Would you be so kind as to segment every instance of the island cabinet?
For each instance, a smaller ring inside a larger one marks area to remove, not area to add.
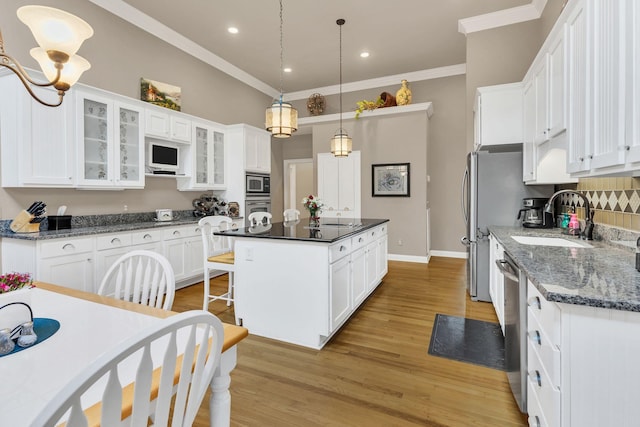
[[[491,233],[489,239],[490,254],[489,257],[489,293],[500,325],[503,333],[505,332],[504,309],[504,276],[496,264],[498,262],[504,259],[504,248]]]
[[[320,350],[375,289],[381,282],[387,270],[386,261],[386,222],[359,231],[347,230],[345,238],[327,239],[327,235],[336,232],[333,228],[307,229],[302,226],[289,230],[277,222],[267,234],[251,236],[249,228],[235,232],[235,298],[234,302],[236,321],[249,329],[252,334]],[[274,230],[284,230],[283,237],[275,237]]]
[[[640,399],[640,389],[637,382],[640,377],[640,313],[572,304],[557,303],[546,300],[530,280],[528,286],[528,405],[529,425],[534,426],[588,427],[637,425],[637,403]],[[602,286],[607,286],[604,273],[599,279],[596,274],[589,281],[602,281]]]

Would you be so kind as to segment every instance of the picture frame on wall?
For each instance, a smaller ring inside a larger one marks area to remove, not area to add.
[[[410,163],[395,163],[391,164],[372,164],[372,197],[410,197]]]
[[[141,100],[159,106],[177,111],[181,111],[181,88],[170,84],[160,82],[145,78],[141,78],[140,91],[141,89]]]

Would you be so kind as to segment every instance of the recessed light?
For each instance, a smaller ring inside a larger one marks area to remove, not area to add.
[[[229,27],[228,30],[229,33],[233,34],[237,34],[239,32],[238,28],[234,27]]]
[[[360,53],[360,57],[362,58],[366,58],[370,56],[370,53],[366,51],[364,51]]]
[[[288,67],[286,67],[282,70],[286,73],[290,73],[292,72],[292,68]]]

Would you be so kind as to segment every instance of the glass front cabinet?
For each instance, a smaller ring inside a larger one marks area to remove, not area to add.
[[[207,123],[203,122],[194,122],[192,130],[192,143],[189,148],[185,165],[185,177],[178,176],[178,189],[186,191],[191,190],[222,190],[226,189],[226,158],[225,136],[223,128],[211,122]]]
[[[109,97],[79,90],[76,94],[78,149],[79,168],[77,186],[87,188],[110,188],[117,189],[144,188],[144,128],[141,122],[144,113],[141,108],[121,101],[117,96]]]

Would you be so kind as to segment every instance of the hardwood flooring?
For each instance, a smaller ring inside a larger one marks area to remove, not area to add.
[[[527,426],[525,415],[520,413],[512,396],[505,372],[433,356],[427,354],[435,313],[441,313],[497,322],[491,303],[471,302],[465,290],[466,274],[465,260],[435,257],[427,264],[389,262],[389,271],[383,282],[346,324],[321,351],[313,350],[251,335],[239,344],[237,368],[232,372],[231,392],[232,400],[231,426],[492,426]],[[177,291],[173,309],[179,311],[200,308],[202,303],[202,283]],[[223,301],[210,304],[210,311],[226,322],[234,323],[233,311]],[[208,426],[208,405],[204,403],[198,415],[197,426]],[[223,293],[228,283],[226,275],[212,280],[212,285]]]

